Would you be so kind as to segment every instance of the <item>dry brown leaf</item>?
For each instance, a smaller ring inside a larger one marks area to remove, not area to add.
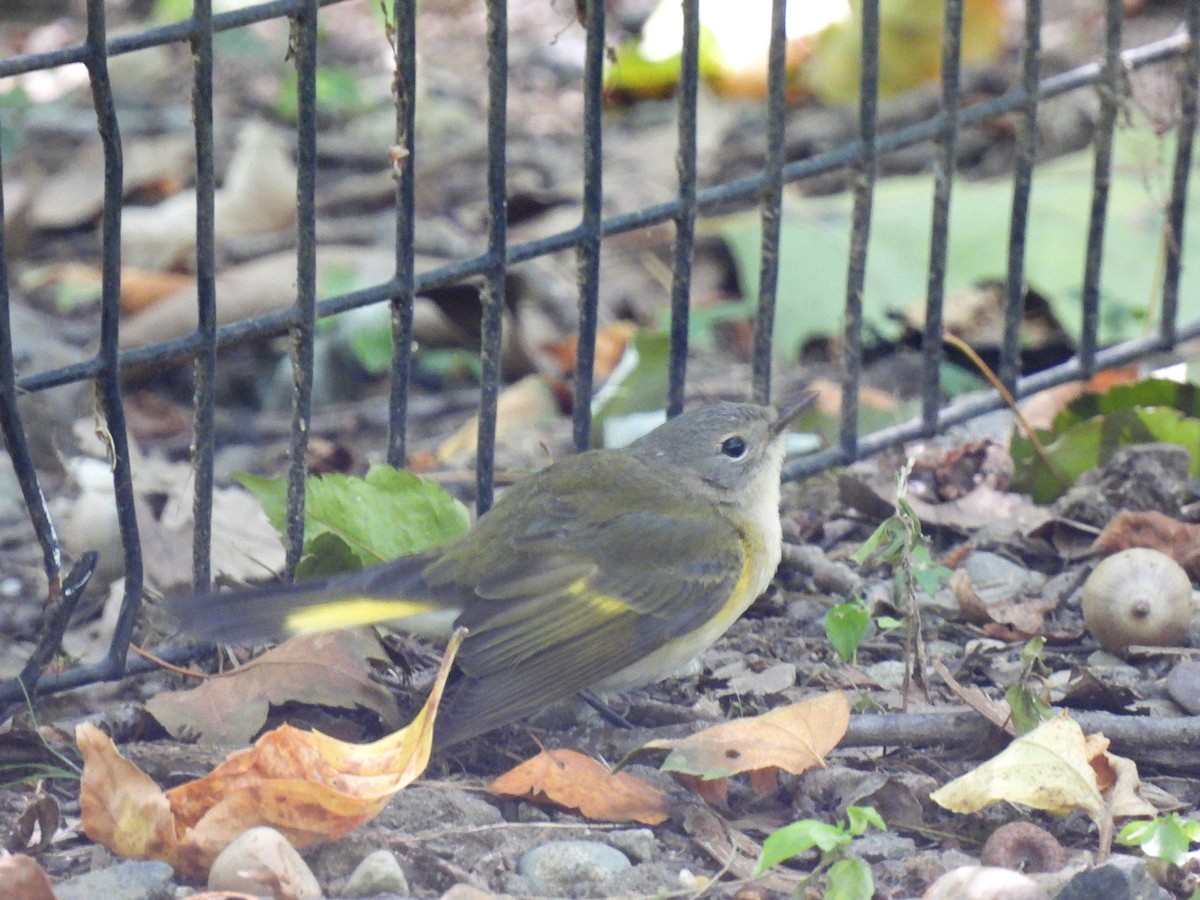
[[[668,749],[670,753],[662,766],[665,771],[689,773],[707,779],[727,777],[744,772],[773,767],[796,774],[815,766],[824,767],[824,756],[839,743],[849,726],[850,708],[845,695],[840,692],[831,692],[757,716],[744,718],[718,725],[684,738],[654,740],[641,749]]]
[[[43,180],[33,198],[28,214],[31,227],[38,229],[74,228],[95,220],[104,208],[104,148],[99,140],[90,140],[83,148],[73,154],[63,168]],[[179,184],[189,171],[195,171],[195,144],[190,135],[158,135],[146,138],[128,137],[122,142],[123,176],[123,193],[161,188],[163,184]],[[194,232],[195,218],[187,225]]]
[[[751,879],[763,847],[707,807],[698,804],[686,807],[678,817],[679,823],[694,845],[702,851],[719,866],[735,878]],[[777,867],[750,881],[749,886],[790,896],[805,876],[801,873]]]
[[[623,356],[629,342],[637,331],[637,327],[634,323],[622,320],[612,322],[597,328],[594,358],[594,374],[598,383],[607,379]],[[578,356],[578,334],[545,343],[543,347],[554,361],[561,376],[568,377],[574,372]]]
[[[1157,511],[1133,511],[1125,510],[1113,517],[1094,541],[1092,549],[1104,557],[1130,548],[1146,548],[1160,551],[1180,564],[1194,582],[1200,580],[1200,524],[1182,522]]]
[[[194,287],[196,279],[192,275],[131,267],[123,267],[121,274],[120,307],[124,314],[135,314],[182,290]]]
[[[964,703],[998,728],[1005,731],[1010,735],[1015,735],[1010,706],[1006,701],[992,699],[976,686],[965,686],[955,679],[940,659],[935,659],[932,664],[932,668],[945,682],[951,691]]]
[[[1041,634],[1046,615],[1058,606],[1058,597],[1046,595],[1026,595],[1019,593],[987,603],[979,596],[972,582],[970,574],[964,569],[958,569],[953,574],[948,583],[961,610],[976,624],[1008,626],[1006,629],[989,629],[989,633],[1001,637],[1010,630],[1015,633],[1013,640],[1023,640]]]
[[[497,403],[496,441],[503,441],[506,436],[529,431],[529,427],[563,415],[559,390],[565,390],[560,380],[543,375],[529,375],[506,387],[500,392]],[[478,436],[478,416],[474,414],[459,429],[441,443],[436,450],[436,460],[443,465],[462,464],[476,453]]]
[[[248,491],[239,487],[216,488],[213,493],[212,524],[212,564],[214,576],[235,582],[257,580],[283,570],[285,553],[277,531],[272,527],[257,499]],[[191,542],[194,527],[190,475],[185,464],[168,463],[176,473],[175,481],[164,491],[166,500],[158,517],[143,520],[143,552],[147,560],[147,577],[160,592],[173,592],[191,587],[190,559],[172,550]],[[141,497],[157,491],[149,485],[142,494],[140,477],[136,482]]]
[[[276,233],[292,227],[296,216],[296,171],[284,139],[265,122],[251,121],[242,126],[237,138],[236,147],[222,186],[213,196],[216,242],[224,244],[241,237]],[[195,268],[195,247],[196,195],[193,189],[175,195],[152,207],[130,206],[124,210],[121,233],[123,257],[132,265],[153,269]]]
[[[806,384],[806,390],[816,391],[817,397],[813,407],[824,415],[833,417],[840,416],[843,399],[843,384],[827,378],[817,377]],[[899,412],[900,401],[896,394],[870,386],[864,386],[857,396],[860,408],[866,410],[890,412]]]
[[[537,803],[550,803],[566,809],[577,810],[586,818],[591,820],[634,821],[656,826],[668,818],[667,797],[660,789],[628,773],[610,771],[608,767],[593,758],[569,749],[544,751],[498,777],[489,786],[488,791],[497,796],[525,799]]]
[[[271,650],[235,671],[212,677],[194,689],[161,693],[147,701],[146,708],[172,736],[194,738],[212,744],[245,744],[264,726],[270,706],[293,702],[342,708],[363,707],[378,712],[388,730],[399,726],[400,712],[391,691],[371,678],[372,660],[386,661],[387,657],[373,629],[357,628],[296,637]]]
[[[1032,427],[1044,430],[1052,429],[1055,417],[1076,399],[1086,393],[1104,393],[1117,385],[1133,383],[1143,377],[1136,364],[1122,368],[1107,369],[1093,376],[1086,382],[1071,382],[1041,391],[1021,400],[1020,407],[1026,420]]]
[[[283,833],[296,848],[337,839],[371,819],[397,793],[423,773],[431,753],[433,725],[450,667],[465,632],[460,630],[449,642],[436,681],[423,709],[409,725],[370,745],[346,744],[316,732],[303,732],[286,725],[263,736],[253,747],[233,753],[209,775],[163,793],[146,774],[120,755],[111,740],[91,724],[78,725],[75,736],[85,759],[81,787],[81,819],[87,836],[123,857],[165,860],[185,879],[203,879],[216,855],[245,829],[265,824]]]
[[[1096,774],[1098,783],[1107,803],[1109,814],[1115,818],[1144,817],[1153,818],[1161,811],[1141,795],[1140,778],[1135,761],[1108,752],[1109,740],[1102,734],[1088,734],[1086,741],[1089,762]]]
[[[695,794],[707,803],[716,806],[726,806],[728,801],[729,780],[725,778],[704,779],[698,776],[680,772],[670,772],[672,778],[680,785]]]

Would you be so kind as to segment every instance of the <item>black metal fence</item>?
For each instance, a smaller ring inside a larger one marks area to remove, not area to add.
[[[785,0],[774,0],[770,40],[765,165],[751,176],[699,190],[696,145],[699,23],[696,0],[683,0],[685,41],[678,95],[678,194],[668,201],[607,219],[602,216],[601,114],[605,44],[605,3],[591,0],[580,6],[587,35],[583,94],[583,212],[578,226],[534,241],[509,244],[506,217],[507,10],[505,0],[487,0],[488,83],[487,252],[414,275],[414,112],[416,105],[416,3],[393,0],[396,72],[396,144],[410,155],[397,169],[395,276],[383,283],[317,303],[315,218],[317,26],[321,8],[342,0],[277,0],[214,16],[211,0],[195,0],[192,19],[108,40],[104,0],[88,0],[86,42],[58,51],[0,59],[0,78],[81,61],[87,67],[105,158],[100,352],[87,362],[16,378],[2,231],[0,235],[0,423],[43,554],[50,587],[39,644],[19,678],[0,686],[0,703],[142,671],[151,664],[126,659],[143,589],[143,573],[120,383],[123,367],[191,357],[195,366],[193,579],[198,591],[209,587],[214,445],[214,387],[217,349],[253,336],[289,333],[294,380],[286,546],[289,571],[299,559],[303,534],[304,485],[312,396],[314,325],[318,318],[374,302],[391,304],[394,337],[387,458],[395,466],[404,462],[414,296],[433,287],[483,276],[482,399],[477,460],[479,509],[491,505],[505,271],[517,263],[573,247],[578,256],[579,344],[575,377],[574,438],[580,449],[589,443],[601,241],[610,236],[670,221],[675,229],[668,406],[673,415],[683,407],[694,228],[698,216],[734,205],[761,206],[763,239],[753,358],[753,399],[768,401],[783,185],[841,169],[854,173],[851,249],[846,281],[841,431],[837,446],[788,464],[784,477],[795,478],[944,428],[1001,405],[997,393],[939,406],[950,203],[959,129],[1010,113],[1020,121],[1013,192],[1000,379],[1018,397],[1159,351],[1200,335],[1200,321],[1178,322],[1187,185],[1192,165],[1200,58],[1200,0],[1187,0],[1184,31],[1142,46],[1122,50],[1123,1],[1105,0],[1106,48],[1102,60],[1040,79],[1042,0],[1026,0],[1020,84],[998,98],[960,109],[963,0],[946,0],[940,112],[929,120],[880,134],[877,121],[880,21],[878,0],[862,2],[863,50],[858,139],[809,159],[785,162]],[[298,86],[298,258],[296,303],[288,310],[218,328],[215,309],[213,118],[213,33],[289,16]],[[197,174],[198,329],[184,338],[128,352],[118,351],[122,151],[107,63],[112,56],[171,42],[190,42],[195,63],[193,93]],[[94,379],[113,453],[113,474],[126,577],[123,605],[107,657],[99,664],[46,674],[95,560],[86,556],[65,573],[59,538],[43,495],[16,403],[18,394]],[[924,141],[935,143],[937,158],[923,342],[922,414],[913,422],[860,436],[858,402],[863,350],[863,298],[877,168],[880,157]],[[1100,276],[1114,133],[1130,70],[1180,61],[1182,102],[1164,241],[1166,257],[1158,332],[1117,346],[1099,347]],[[1083,88],[1097,89],[1103,106],[1094,141],[1095,160],[1078,352],[1068,362],[1022,378],[1019,339],[1024,287],[1023,272],[1039,103]],[[165,648],[164,657],[181,658],[189,648]]]

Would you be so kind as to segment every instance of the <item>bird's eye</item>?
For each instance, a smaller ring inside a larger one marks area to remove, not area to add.
[[[720,446],[722,454],[734,459],[740,459],[745,455],[747,448],[746,442],[742,437],[734,435],[723,440]]]

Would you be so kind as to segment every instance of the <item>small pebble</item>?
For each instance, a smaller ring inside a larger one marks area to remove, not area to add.
[[[652,860],[657,852],[659,844],[654,832],[647,827],[609,832],[606,836],[606,842],[624,853],[637,863],[643,863]]]
[[[1168,694],[1179,706],[1192,715],[1200,715],[1200,661],[1192,660],[1184,660],[1175,665],[1166,679],[1166,689]]]
[[[255,827],[244,832],[223,850],[214,861],[209,874],[208,885],[209,891],[238,891],[258,895],[267,894],[279,900],[319,900],[323,895],[317,880],[303,859],[282,834],[270,827]]]
[[[11,896],[23,900],[55,900],[55,894],[47,875],[36,860],[26,854],[17,854],[0,858],[0,883]]]
[[[1048,900],[1047,896],[1032,878],[1008,869],[983,866],[963,866],[949,871],[937,879],[922,896],[922,900]]]
[[[1173,896],[1159,885],[1150,874],[1143,859],[1125,854],[1112,856],[1109,861],[1079,873],[1070,880],[1057,895],[1055,900],[1155,900],[1169,900]]]
[[[532,889],[541,896],[567,897],[585,896],[595,892],[603,892],[603,885],[619,872],[632,867],[629,859],[620,851],[604,843],[581,840],[564,840],[550,842],[531,849],[521,856],[517,868],[518,873],[527,879]]]
[[[409,896],[409,886],[404,872],[394,854],[385,848],[373,852],[362,860],[348,879],[342,892],[346,898],[369,898],[384,894],[403,896]]]
[[[56,884],[55,892],[59,900],[141,900],[174,900],[173,870],[167,863],[154,861],[126,861],[103,869],[98,869]]]

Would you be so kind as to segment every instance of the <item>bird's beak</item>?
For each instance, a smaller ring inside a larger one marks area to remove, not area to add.
[[[815,391],[805,391],[788,404],[779,408],[776,419],[770,424],[770,434],[773,439],[785,432],[800,414],[814,402],[817,396]]]

